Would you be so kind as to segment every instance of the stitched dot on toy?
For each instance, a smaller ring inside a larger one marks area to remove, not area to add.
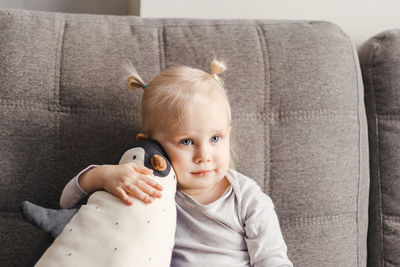
[[[149,262],[150,261],[153,259],[149,258]]]
[[[96,207],[96,211],[98,208],[100,207]]]
[[[72,254],[73,253],[69,253],[68,256],[71,256]]]
[[[150,223],[150,220],[148,220],[147,223]]]
[[[116,226],[117,225],[120,223],[116,222]]]
[[[117,251],[117,248],[114,248],[115,251]]]
[[[69,231],[72,231],[72,228],[70,228]]]

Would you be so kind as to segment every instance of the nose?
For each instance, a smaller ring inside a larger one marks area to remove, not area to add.
[[[197,164],[199,164],[209,162],[211,161],[211,148],[206,144],[202,144],[197,146],[194,154],[194,158],[193,161]]]

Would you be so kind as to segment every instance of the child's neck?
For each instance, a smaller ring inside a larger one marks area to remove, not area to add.
[[[181,190],[193,198],[199,203],[203,205],[209,204],[219,199],[230,185],[229,181],[225,176],[223,179],[209,188],[186,190]]]

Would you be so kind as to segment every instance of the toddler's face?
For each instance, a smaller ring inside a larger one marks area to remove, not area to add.
[[[163,147],[170,158],[171,162],[176,173],[179,189],[190,195],[194,195],[202,192],[206,190],[212,190],[216,184],[224,178],[229,167],[230,159],[230,132],[231,128],[228,119],[228,112],[223,102],[217,98],[205,104],[200,104],[190,113],[190,117],[184,122],[182,127],[178,130],[174,129],[164,130],[160,129],[156,130],[152,133],[152,138],[158,141]]]

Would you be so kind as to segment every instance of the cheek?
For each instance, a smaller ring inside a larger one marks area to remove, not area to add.
[[[179,152],[174,149],[165,149],[168,156],[169,156],[171,163],[174,168],[175,171],[178,171],[184,167],[185,165],[184,158],[185,160],[185,155],[180,150]]]
[[[221,146],[220,155],[220,160],[224,162],[227,161],[229,162],[230,160],[230,147],[229,143],[225,143],[225,144],[222,148]]]

